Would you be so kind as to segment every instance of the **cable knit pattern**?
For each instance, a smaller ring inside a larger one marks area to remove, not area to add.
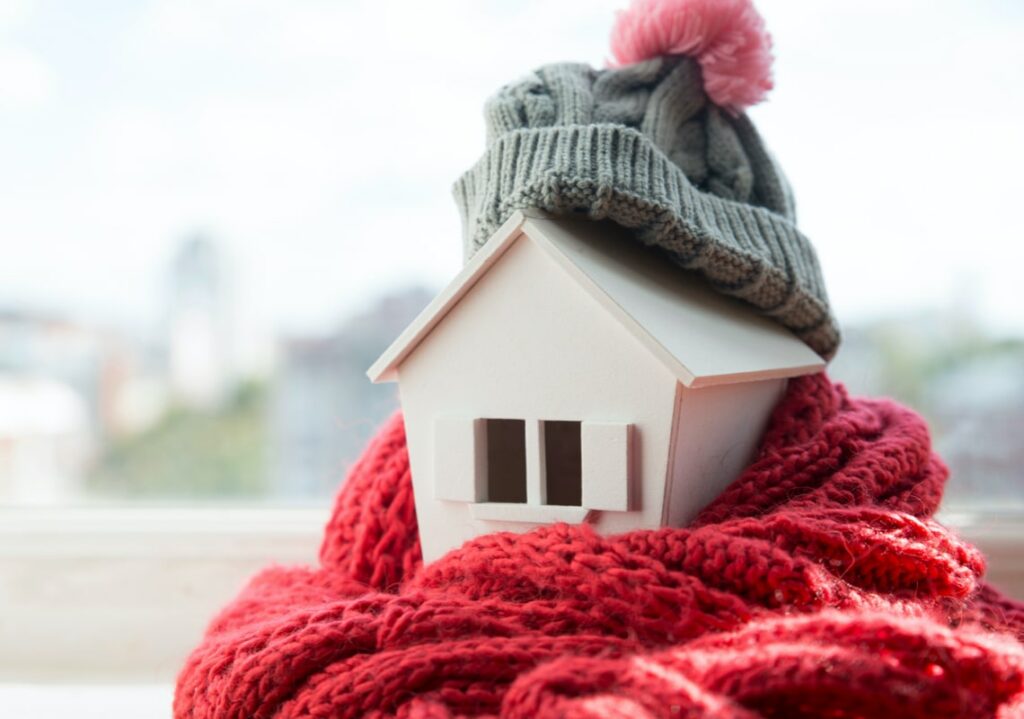
[[[788,183],[747,115],[730,113],[707,101],[698,61],[687,57],[661,57],[619,69],[595,70],[583,64],[550,64],[501,89],[485,106],[488,148],[478,162],[458,179],[453,190],[463,223],[465,255],[471,258],[515,210],[538,209],[557,215],[571,215],[615,222],[641,243],[661,249],[671,261],[706,278],[716,290],[742,300],[789,329],[825,358],[833,356],[840,342],[839,327],[831,313],[817,257],[809,241],[796,226],[795,209]]]
[[[1024,717],[1024,608],[984,584],[982,555],[930,518],[939,502],[947,471],[931,450],[925,424],[916,414],[887,401],[852,400],[822,374],[795,380],[774,415],[754,464],[690,526],[601,537],[585,526],[554,525],[521,535],[500,533],[477,538],[433,564],[421,566],[403,424],[397,415],[387,423],[352,470],[325,533],[319,568],[271,568],[256,577],[212,623],[179,677],[174,716],[198,718],[398,717],[409,719],[592,717],[999,717]]]

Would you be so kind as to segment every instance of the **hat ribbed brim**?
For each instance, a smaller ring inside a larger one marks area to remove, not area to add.
[[[555,214],[584,214],[593,219],[608,219],[633,230],[639,241],[662,249],[681,267],[701,273],[718,291],[742,299],[786,327],[827,360],[833,356],[839,344],[838,325],[830,313],[821,272],[812,246],[789,219],[766,209],[717,197],[695,188],[682,171],[639,131],[621,125],[593,124],[514,130],[495,139],[479,162],[458,180],[453,191],[463,219],[467,257],[476,252],[515,209],[537,208]]]

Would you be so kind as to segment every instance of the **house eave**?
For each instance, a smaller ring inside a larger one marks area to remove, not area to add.
[[[684,387],[694,389],[747,382],[777,379],[786,379],[816,373],[824,370],[826,365],[823,360],[819,363],[795,367],[780,368],[769,370],[713,375],[694,376],[689,383],[680,378],[680,382]]]

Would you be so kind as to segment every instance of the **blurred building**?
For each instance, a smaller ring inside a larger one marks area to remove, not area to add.
[[[990,511],[1024,507],[1024,418],[1024,347],[998,350],[978,355],[939,372],[929,386],[923,403],[936,431],[936,447],[951,469],[952,477],[945,501],[963,507],[973,507]]]
[[[82,397],[97,422],[107,412],[99,380],[113,338],[110,333],[67,318],[30,310],[0,310],[0,373],[17,376],[52,377],[71,388]]]
[[[103,377],[113,338],[111,334],[61,317],[27,310],[0,311],[0,501],[21,503],[53,501],[77,493],[105,432],[105,422],[116,414],[110,401],[117,388],[104,386]]]
[[[895,316],[875,322],[846,328],[840,352],[828,371],[832,377],[846,383],[853,394],[892,397],[922,414],[929,423],[934,446],[951,471],[943,506],[953,509],[1019,509],[1024,507],[1024,416],[1024,340],[1000,339],[985,332],[979,320],[962,311],[936,311],[909,316]]]
[[[168,321],[168,362],[170,386],[174,401],[188,407],[202,409],[213,409],[221,404],[230,388],[229,365],[230,332],[229,313],[223,281],[223,269],[220,256],[214,243],[207,236],[195,235],[183,242],[172,263]]]
[[[85,470],[95,450],[95,440],[89,418],[89,411],[83,396],[68,384],[49,378],[15,376],[0,376],[0,501],[18,504],[39,504],[60,501],[77,494],[81,488]]]
[[[292,337],[281,341],[280,363],[272,405],[272,430],[275,464],[272,474],[272,491],[280,497],[312,497],[330,494],[340,483],[347,467],[359,454],[380,423],[399,406],[395,385],[372,385],[366,377],[366,369],[397,335],[433,297],[433,293],[421,288],[413,288],[384,298],[365,313],[348,321],[334,332],[319,336]]]

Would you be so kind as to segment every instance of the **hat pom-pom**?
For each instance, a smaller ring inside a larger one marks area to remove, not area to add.
[[[737,111],[761,101],[772,87],[771,68],[771,39],[765,28],[764,22],[750,0],[632,0],[629,9],[619,12],[612,32],[611,47],[616,65],[626,65],[665,55],[684,55],[694,58],[701,66],[706,95],[716,104]]]

